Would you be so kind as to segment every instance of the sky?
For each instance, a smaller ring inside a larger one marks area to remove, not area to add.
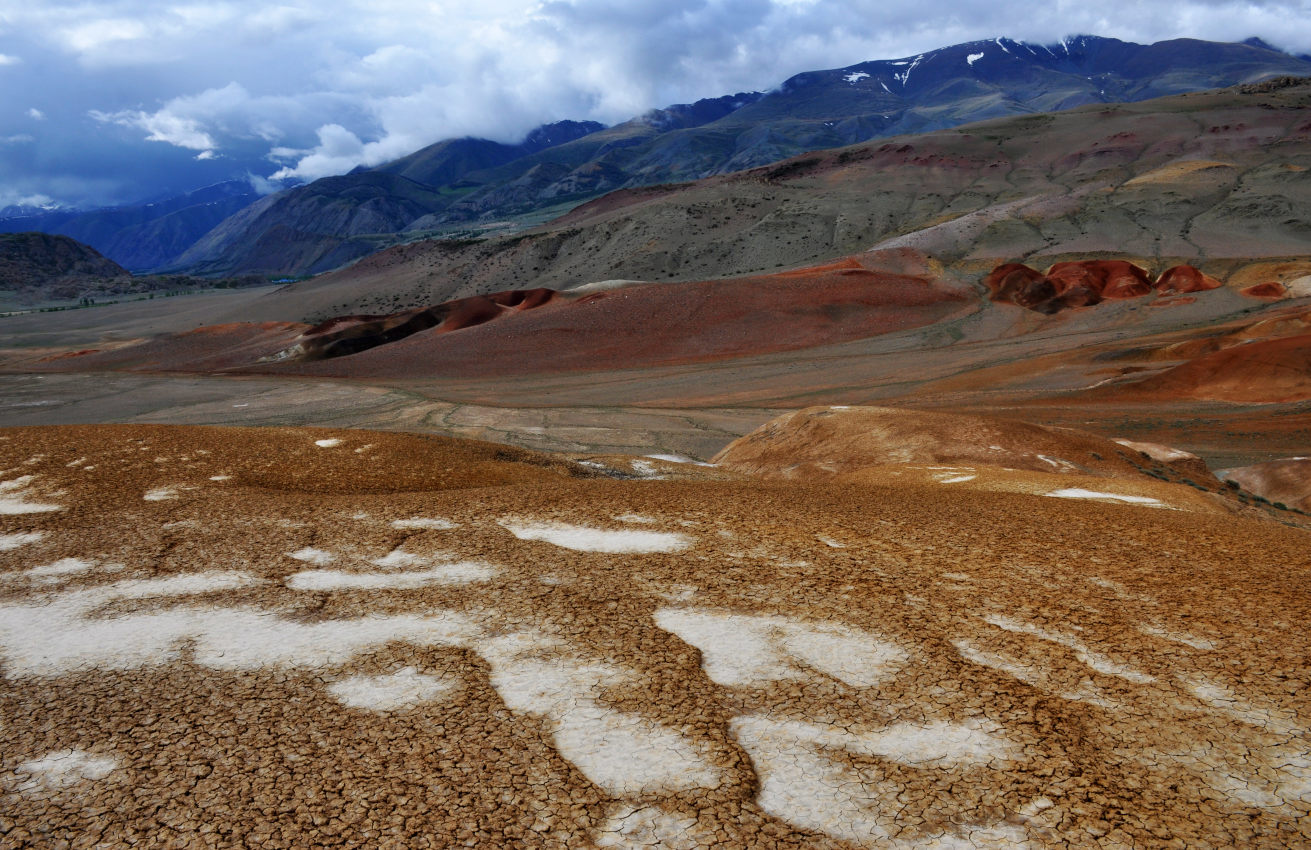
[[[513,143],[542,123],[569,118],[615,124],[657,107],[742,91],[768,90],[795,73],[900,57],[956,43],[1000,36],[1049,44],[1079,33],[1147,43],[1181,36],[1233,42],[1253,35],[1295,53],[1311,53],[1311,0],[1180,0],[1170,3],[1127,0],[1024,2],[1013,0],[483,0],[217,0],[173,3],[154,0],[0,0],[0,208],[13,204],[95,206],[160,198],[226,179],[245,179],[261,191],[388,161],[440,140],[469,134]]]

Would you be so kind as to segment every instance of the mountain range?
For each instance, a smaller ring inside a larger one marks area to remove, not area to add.
[[[918,55],[796,75],[769,92],[744,92],[656,110],[607,129],[593,122],[563,121],[536,129],[518,146],[471,138],[444,140],[393,162],[256,198],[245,183],[223,184],[151,206],[78,213],[57,212],[0,221],[0,230],[43,230],[73,235],[134,271],[168,268],[209,275],[252,273],[283,276],[310,274],[336,268],[387,246],[426,237],[469,237],[513,231],[548,219],[613,190],[692,180],[765,165],[808,151],[840,147],[882,137],[935,130],[996,117],[1061,110],[1094,103],[1122,102],[1249,82],[1275,76],[1311,74],[1311,60],[1280,52],[1261,42],[1217,43],[1181,39],[1143,45],[1092,36],[1082,36],[1045,46],[1001,38],[952,46]]]

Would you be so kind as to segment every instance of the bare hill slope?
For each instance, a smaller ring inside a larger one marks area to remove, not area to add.
[[[1054,496],[1069,477],[1030,471],[1028,492],[983,492],[970,483],[891,478],[879,484],[607,479],[564,458],[411,436],[325,429],[238,430],[137,427],[9,429],[0,435],[0,793],[7,846],[128,843],[307,846],[462,844],[487,847],[996,848],[1191,845],[1285,848],[1308,843],[1311,706],[1305,647],[1311,615],[1307,532],[1191,502],[1192,490],[1158,482],[1162,505]]]
[[[765,168],[679,186],[633,190],[602,198],[539,230],[514,238],[465,243],[427,242],[388,249],[344,270],[290,286],[259,306],[259,318],[300,320],[354,312],[387,312],[476,294],[540,286],[563,290],[601,280],[693,280],[795,267],[875,249],[913,249],[980,278],[1000,262],[1019,260],[1034,266],[1101,255],[1139,261],[1153,276],[1183,262],[1217,278],[1231,278],[1256,259],[1305,256],[1310,235],[1297,210],[1311,202],[1310,83],[1290,81],[1280,86],[1257,86],[1000,120],[811,155]]]

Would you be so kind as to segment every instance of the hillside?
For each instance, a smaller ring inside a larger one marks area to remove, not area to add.
[[[0,289],[33,296],[62,297],[91,281],[129,277],[127,270],[100,255],[97,251],[70,238],[35,232],[0,235]]]
[[[539,287],[563,290],[605,280],[670,281],[770,272],[876,250],[911,249],[928,255],[967,279],[980,280],[999,263],[1020,260],[1034,266],[1099,256],[1136,260],[1155,276],[1182,262],[1216,277],[1248,285],[1268,282],[1262,259],[1305,257],[1311,234],[1297,210],[1311,203],[1311,118],[1311,83],[1289,79],[1281,83],[1182,95],[1131,104],[1086,106],[1058,113],[1007,118],[800,157],[783,163],[685,185],[623,190],[582,206],[555,222],[518,236],[480,241],[428,241],[390,248],[342,270],[290,286],[239,318],[316,321],[345,313],[385,313],[509,289]],[[1296,264],[1284,268],[1288,279],[1299,277]]]
[[[987,118],[1065,109],[1087,104],[1132,101],[1292,74],[1311,75],[1311,62],[1255,44],[1222,44],[1180,39],[1146,46],[1088,36],[1047,47],[1001,39],[957,45],[915,56],[796,75],[769,92],[741,93],[658,110],[613,127],[495,165],[449,141],[377,170],[324,180],[286,192],[223,223],[180,258],[179,263],[203,274],[243,270],[282,274],[323,271],[372,252],[387,242],[566,208],[612,190],[696,179],[771,163],[807,151],[836,148],[876,138],[941,129]],[[377,173],[405,176],[429,190],[417,200],[412,183],[379,183]],[[325,203],[343,211],[338,215],[320,215]]]
[[[167,264],[220,222],[259,199],[247,181],[230,181],[152,203],[99,210],[37,212],[0,219],[0,233],[34,231],[69,236],[94,248],[105,256],[134,272],[154,270]]]

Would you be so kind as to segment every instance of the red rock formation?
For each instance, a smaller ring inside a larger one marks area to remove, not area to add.
[[[1133,263],[1119,260],[1086,260],[1055,263],[1043,274],[1023,264],[1011,263],[997,266],[984,280],[993,302],[1012,303],[1045,313],[1054,313],[1067,308],[1091,306],[1103,301],[1137,298],[1156,292],[1169,295],[1200,292],[1221,287],[1222,283],[1190,265],[1179,265],[1166,270],[1154,284],[1146,271]],[[1182,299],[1171,303],[1190,303]]]
[[[1140,297],[1152,292],[1152,284],[1145,270],[1131,263],[1124,261],[1089,260],[1057,263],[1048,270],[1047,278],[1052,281],[1060,297],[1073,290],[1083,290],[1089,293],[1094,293],[1101,299],[1120,299]],[[1090,297],[1081,293],[1072,293],[1072,299],[1081,301]],[[1086,303],[1097,303],[1094,299]]]
[[[1224,285],[1218,280],[1189,265],[1178,265],[1168,269],[1159,276],[1154,286],[1161,293],[1188,293],[1211,290],[1219,288]]]
[[[1239,293],[1245,296],[1257,298],[1276,299],[1284,297],[1287,293],[1287,289],[1282,283],[1271,281],[1253,285],[1241,290]]]
[[[1043,274],[1021,263],[1008,263],[996,267],[984,280],[990,294],[990,299],[995,302],[1012,303],[1022,306],[1030,306],[1050,298],[1056,292],[1048,285],[1045,289],[1039,286],[1044,279]]]

